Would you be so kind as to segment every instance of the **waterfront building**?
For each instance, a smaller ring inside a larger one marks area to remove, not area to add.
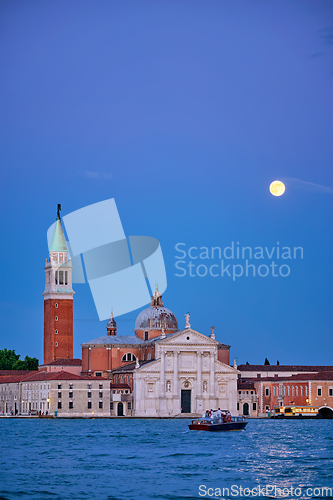
[[[277,407],[286,406],[317,406],[323,409],[324,413],[328,408],[333,413],[333,366],[307,366],[255,365],[241,365],[237,367],[241,373],[238,382],[238,404],[239,414],[254,416],[266,416]],[[252,404],[256,402],[257,415],[256,414]],[[255,378],[248,378],[248,375],[255,375]]]
[[[64,371],[56,373],[44,372],[38,372],[33,375],[4,377],[0,381],[0,413],[5,414],[18,414],[22,415],[37,414],[49,414],[61,417],[103,417],[110,416],[110,381],[106,379],[93,377],[83,377]]]
[[[174,314],[164,306],[161,293],[156,288],[149,307],[140,313],[135,321],[134,336],[118,336],[116,322],[112,316],[107,325],[107,335],[82,344],[82,375],[109,376],[114,384],[128,384],[132,393],[131,410],[133,416],[173,416],[182,413],[192,413],[201,414],[207,409],[220,407],[232,411],[236,411],[237,385],[237,369],[229,366],[229,346],[215,340],[214,327],[209,337],[191,328],[187,313],[185,328],[178,330],[178,322]],[[114,414],[119,415],[123,410],[123,401],[118,401],[113,397]]]
[[[133,396],[131,388],[129,384],[123,383],[111,383],[110,388],[110,416],[132,416],[133,402]]]
[[[306,374],[310,374],[317,373],[321,371],[325,371],[332,370],[333,368],[332,366],[322,366],[300,365],[260,365],[242,364],[237,366],[240,373],[240,379],[251,379],[273,377],[286,377],[301,373]]]
[[[259,409],[258,404],[258,395],[253,381],[243,381],[239,378],[237,386],[237,408],[239,415],[241,415],[253,417],[257,417]]]

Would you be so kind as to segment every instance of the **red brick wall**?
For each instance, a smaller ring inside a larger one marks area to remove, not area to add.
[[[109,376],[106,372],[108,370],[112,370],[121,366],[124,366],[130,362],[121,360],[125,353],[132,353],[141,360],[142,360],[144,356],[144,360],[148,360],[148,352],[151,356],[150,360],[153,360],[155,356],[155,345],[144,347],[118,347],[115,345],[109,350],[105,347],[91,347],[91,349],[87,348],[82,348],[82,372],[87,373],[91,370],[91,375],[96,371],[103,371],[103,376]]]
[[[44,301],[44,364],[63,358],[72,359],[73,357],[73,300],[63,299],[48,299]],[[58,334],[54,334],[56,329],[58,330]],[[54,307],[57,302],[58,308]],[[58,344],[57,348],[55,345],[56,341]],[[58,317],[57,321],[54,319]]]
[[[229,349],[218,349],[218,360],[225,364],[229,365],[230,362]]]

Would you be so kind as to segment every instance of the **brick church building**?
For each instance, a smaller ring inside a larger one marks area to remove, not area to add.
[[[107,324],[106,335],[94,339],[82,344],[82,360],[73,359],[73,313],[72,262],[67,248],[58,206],[58,212],[53,237],[45,267],[44,314],[44,363],[40,368],[48,372],[62,370],[86,377],[109,379],[114,400],[111,400],[111,414],[124,414],[121,393],[131,403],[127,406],[135,416],[172,416],[182,412],[191,413],[201,413],[208,408],[228,408],[232,411],[236,412],[237,386],[237,370],[229,365],[229,354],[230,346],[216,341],[213,327],[210,336],[192,330],[187,313],[185,327],[179,331],[177,318],[163,303],[161,294],[156,286],[150,305],[138,314],[135,324],[133,335],[118,335],[116,322],[112,315]]]

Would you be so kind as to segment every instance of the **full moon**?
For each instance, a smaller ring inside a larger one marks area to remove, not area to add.
[[[276,180],[271,183],[269,189],[272,195],[276,196],[280,196],[284,194],[285,190],[285,186],[283,183],[283,182]]]

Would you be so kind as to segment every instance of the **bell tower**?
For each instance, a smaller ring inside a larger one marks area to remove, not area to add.
[[[59,359],[73,359],[73,298],[74,292],[72,288],[72,266],[63,231],[60,214],[61,206],[62,205],[58,204],[57,215],[54,232],[51,245],[49,251],[49,259],[46,259],[45,269],[45,289],[43,293],[44,299],[44,365]]]

